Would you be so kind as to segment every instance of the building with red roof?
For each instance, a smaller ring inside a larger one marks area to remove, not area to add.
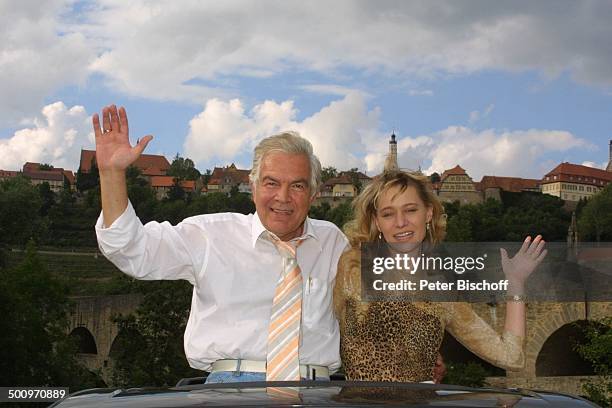
[[[170,167],[170,163],[165,156],[161,155],[142,154],[133,165],[141,171],[143,176],[149,178],[153,176],[165,176]],[[95,151],[87,150],[82,149],[80,158],[79,171],[86,174],[90,172],[92,167],[95,163]]]
[[[171,189],[175,182],[175,178],[172,176],[150,176],[150,184],[156,194],[156,198],[160,200],[167,197],[167,192]],[[187,194],[194,194],[197,190],[196,185],[196,181],[190,180],[183,180],[178,183]]]
[[[75,179],[72,171],[54,167],[48,168],[38,163],[30,162],[26,162],[23,166],[21,173],[30,179],[33,185],[39,185],[44,183],[48,183],[52,191],[57,192],[61,191],[66,186],[72,190],[75,190]]]
[[[207,187],[208,192],[218,192],[229,193],[233,187],[237,187],[239,191],[249,193],[251,192],[249,180],[249,175],[251,170],[238,169],[233,162],[230,166],[222,167],[215,167],[212,173],[209,181]]]
[[[439,183],[436,183],[437,190],[435,190],[440,200],[444,202],[451,202],[458,201],[462,204],[471,204],[483,202],[483,197],[476,188],[474,181],[460,165],[456,165],[455,167],[445,170],[442,174]]]
[[[543,193],[558,197],[563,200],[576,202],[583,198],[587,199],[600,191],[612,181],[612,171],[608,171],[586,166],[565,162],[560,164],[544,176],[541,181]]]
[[[0,181],[2,181],[10,179],[16,177],[22,173],[18,171],[0,170]]]

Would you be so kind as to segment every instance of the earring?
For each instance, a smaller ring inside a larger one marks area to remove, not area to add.
[[[383,233],[379,232],[378,237],[379,240],[382,240],[382,234]]]
[[[431,224],[432,223],[428,222],[426,224],[426,230],[429,232],[431,228]]]

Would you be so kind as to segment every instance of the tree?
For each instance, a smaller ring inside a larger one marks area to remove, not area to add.
[[[41,211],[42,201],[40,197],[39,191],[36,187],[32,186],[27,178],[21,176],[0,182],[0,242],[16,245],[24,245],[30,238],[39,236],[44,233],[45,227],[44,220],[41,216]]]
[[[433,183],[437,183],[441,181],[441,176],[436,172],[435,172],[430,175],[430,181],[433,185]]]
[[[55,203],[55,195],[53,191],[52,191],[48,182],[44,182],[37,186],[38,190],[42,203],[40,209],[40,216],[46,216],[51,208]]]
[[[186,197],[186,195],[185,191],[180,184],[180,183],[179,179],[175,177],[172,185],[168,191],[166,195],[167,200],[172,201],[185,201]]]
[[[0,330],[0,383],[6,386],[67,386],[74,390],[102,385],[100,380],[95,378],[76,360],[76,349],[72,339],[67,335],[68,322],[67,318],[70,305],[68,297],[68,285],[54,277],[48,272],[36,253],[34,243],[29,241],[23,262],[15,268],[4,268],[0,269]]]
[[[39,165],[39,170],[44,171],[54,170],[54,166],[50,164],[44,163]]]
[[[447,373],[443,380],[444,384],[460,385],[470,387],[482,387],[486,384],[485,380],[488,373],[486,369],[480,364],[475,362],[461,363],[457,363],[449,362],[448,365]]]
[[[204,175],[202,175],[202,181],[204,185],[208,185],[209,182],[212,175],[212,173],[210,169],[206,169]]]
[[[177,153],[170,166],[166,174],[172,176],[181,181],[186,180],[196,180],[200,177],[200,173],[195,167],[194,163],[191,159],[187,158],[183,158]]]
[[[76,182],[76,187],[78,191],[83,192],[96,187],[99,187],[99,170],[95,158],[92,158],[89,172],[86,173],[81,170],[81,168],[77,171]]]
[[[329,167],[324,167],[321,172],[322,180],[323,183],[332,178],[338,177],[338,173],[337,169],[331,166],[327,166]]]
[[[188,282],[181,281],[146,282],[144,298],[135,315],[117,317],[115,320],[119,327],[119,336],[123,339],[123,343],[114,357],[113,380],[116,386],[173,386],[179,378],[198,376],[202,373],[190,368],[185,357],[182,339],[189,315],[192,287]]]
[[[612,240],[612,206],[612,184],[608,184],[604,189],[590,199],[587,204],[583,207],[578,219],[578,230],[583,240],[593,240],[599,242],[603,240]]]
[[[587,326],[584,328],[585,340],[583,344],[576,345],[576,350],[580,356],[591,363],[595,372],[599,378],[596,380],[590,380],[583,384],[583,390],[586,392],[589,399],[603,407],[608,407],[612,406],[612,374],[612,317],[608,317],[598,321],[589,321]]]
[[[142,173],[136,166],[129,166],[126,171],[127,186],[129,199],[140,219],[145,223],[155,218],[155,215],[157,201],[155,192],[144,178],[141,177]]]

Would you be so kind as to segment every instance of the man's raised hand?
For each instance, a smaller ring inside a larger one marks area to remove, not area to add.
[[[153,137],[149,135],[142,137],[135,146],[131,146],[129,139],[129,132],[127,115],[125,110],[122,106],[118,109],[114,104],[103,108],[102,115],[102,126],[100,126],[100,120],[98,114],[94,114],[92,119],[95,136],[96,146],[96,160],[99,171],[104,172],[123,171],[137,160]]]

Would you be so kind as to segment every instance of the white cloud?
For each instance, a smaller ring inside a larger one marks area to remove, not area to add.
[[[365,142],[376,133],[379,125],[379,113],[377,109],[368,111],[365,101],[365,96],[359,93],[352,93],[339,100],[332,102],[317,112],[301,121],[297,120],[297,112],[292,101],[285,101],[281,103],[266,101],[247,111],[241,101],[237,99],[226,102],[216,99],[208,101],[203,111],[190,121],[190,129],[184,145],[186,155],[203,167],[219,162],[224,163],[235,160],[239,156],[251,157],[254,146],[263,138],[282,131],[290,130],[297,131],[311,142],[316,153],[324,166],[332,165],[338,168],[364,167],[361,159],[366,149]]]
[[[480,132],[464,127],[450,127],[429,136],[435,143],[426,156],[431,160],[431,165],[424,172],[429,173],[436,172],[440,173],[458,164],[462,166],[475,181],[479,180],[484,175],[492,175],[535,178],[540,178],[546,172],[552,170],[543,163],[542,159],[547,153],[569,151],[573,149],[589,149],[593,147],[590,143],[565,131],[536,129],[508,131],[485,130]]]
[[[612,6],[609,2],[572,2],[556,8],[556,0],[525,4],[517,7],[495,2],[483,7],[476,3],[457,3],[451,0],[431,2],[368,2],[338,1],[321,6],[317,3],[256,2],[246,1],[216,2],[184,1],[180,2],[139,0],[128,2],[107,0],[92,8],[78,24],[65,24],[68,32],[85,34],[101,51],[90,69],[106,76],[114,88],[130,94],[152,98],[201,101],[222,91],[220,79],[235,76],[267,77],[290,72],[315,72],[334,77],[346,68],[364,74],[409,74],[429,78],[447,73],[463,74],[486,70],[522,71],[533,69],[552,77],[566,71],[579,81],[591,84],[612,85],[612,53],[608,52],[612,29],[608,19]],[[200,85],[188,84],[193,79],[202,80]]]
[[[581,164],[584,166],[586,166],[599,169],[606,169],[608,163],[606,162],[605,162],[598,164],[594,162],[590,161],[585,161]]]
[[[61,167],[76,171],[78,167],[81,147],[91,149],[94,145],[93,134],[91,126],[90,117],[82,106],[74,106],[68,109],[63,102],[57,102],[45,106],[42,110],[42,118],[34,119],[34,126],[16,131],[13,136],[7,139],[0,139],[0,169],[11,170],[20,170],[26,161],[48,163],[56,167]]]
[[[323,165],[344,169],[355,167],[364,170],[371,175],[381,171],[389,148],[389,134],[382,129],[379,108],[368,109],[365,97],[357,92],[330,103],[319,111],[301,121],[297,119],[297,109],[291,100],[282,102],[266,101],[247,110],[239,99],[226,102],[215,99],[208,102],[203,111],[191,120],[189,134],[184,145],[185,155],[193,159],[200,168],[208,168],[211,164],[226,163],[237,160],[247,163],[251,159],[254,146],[264,137],[286,130],[295,130],[310,140]],[[546,157],[551,153],[594,149],[590,143],[566,131],[539,129],[517,130],[498,130],[490,129],[481,131],[459,126],[451,126],[431,134],[413,136],[399,135],[397,139],[398,160],[401,168],[415,170],[420,167],[425,173],[442,172],[459,164],[477,181],[484,175],[493,175],[538,178],[552,168]]]
[[[339,85],[329,84],[311,84],[307,85],[303,85],[298,88],[308,92],[316,93],[320,94],[329,95],[344,96],[350,94],[359,93],[367,97],[371,96],[365,92],[351,88]]]
[[[0,87],[2,94],[0,105],[0,127],[17,125],[24,117],[35,116],[45,97],[65,85],[82,83],[87,75],[87,66],[95,55],[81,32],[62,32],[60,25],[59,16],[65,9],[67,1],[55,1],[43,2],[1,2],[0,8]]]

